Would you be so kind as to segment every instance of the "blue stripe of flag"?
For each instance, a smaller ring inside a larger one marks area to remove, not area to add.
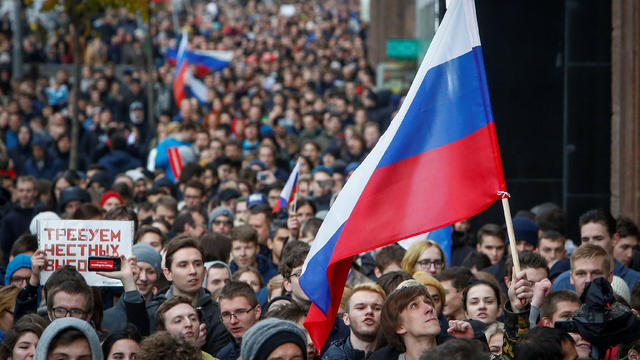
[[[429,69],[410,106],[396,134],[377,167],[379,168],[437,148],[465,137],[485,126],[494,119],[486,111],[485,105],[482,99],[488,99],[488,90],[485,83],[478,76],[478,66],[483,66],[481,47],[473,47],[472,52],[466,53],[454,59]]]

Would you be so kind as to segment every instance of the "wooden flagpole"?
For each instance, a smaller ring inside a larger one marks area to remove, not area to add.
[[[510,194],[506,192],[498,192],[498,195],[502,195],[502,202],[507,230],[510,246],[511,254],[513,262],[514,270],[514,274],[520,273],[520,266],[518,254],[514,229],[512,221],[511,213],[510,209],[509,200]]]

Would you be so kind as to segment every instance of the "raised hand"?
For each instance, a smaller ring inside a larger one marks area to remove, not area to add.
[[[107,278],[116,279],[120,280],[123,284],[124,292],[137,290],[135,282],[134,272],[135,274],[139,273],[137,266],[137,260],[135,256],[133,256],[127,259],[124,255],[120,255],[121,263],[121,267],[120,271],[108,272],[96,272],[96,274],[107,277]]]
[[[198,348],[202,348],[204,345],[206,341],[206,336],[207,332],[206,329],[206,325],[205,323],[201,323],[199,329],[199,335],[196,341],[196,344],[195,344]]]
[[[531,281],[527,280],[527,276],[525,271],[520,271],[517,275],[514,268],[511,285],[508,290],[508,294],[512,309],[515,312],[520,312],[528,304],[531,299],[533,295],[533,291]]]
[[[542,305],[547,294],[551,291],[552,285],[551,281],[546,278],[538,282],[534,283],[533,288],[533,296],[531,302],[532,306],[540,308]]]
[[[471,324],[465,321],[461,320],[449,320],[449,327],[447,331],[449,335],[456,337],[474,338],[474,332]]]
[[[290,231],[290,239],[297,240],[298,238],[299,233],[300,229],[300,222],[296,214],[291,211],[292,207],[290,207],[290,210],[289,215],[287,221],[287,227]]]
[[[46,263],[46,257],[45,252],[41,249],[37,249],[31,257],[32,272],[29,281],[30,286],[38,287],[40,280],[40,275]]]

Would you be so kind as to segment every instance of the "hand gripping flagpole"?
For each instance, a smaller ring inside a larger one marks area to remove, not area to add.
[[[498,191],[497,195],[502,197],[502,202],[507,229],[514,269],[514,274],[520,273],[520,266],[517,248],[515,235],[510,209],[509,200],[508,200],[511,196],[508,192],[502,191]]]

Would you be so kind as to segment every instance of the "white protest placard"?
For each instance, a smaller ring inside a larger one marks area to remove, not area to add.
[[[290,4],[285,4],[280,6],[280,15],[284,17],[291,17],[295,16],[296,12],[296,9],[294,5]]]
[[[44,251],[47,259],[46,264],[41,274],[41,283],[46,282],[49,277],[56,269],[66,265],[74,266],[82,275],[90,286],[123,286],[120,280],[106,278],[88,270],[88,257],[93,256],[101,256],[118,257],[122,254],[129,258],[132,254],[132,247],[134,232],[134,225],[132,221],[94,220],[40,220],[38,224],[38,238],[39,248]]]

